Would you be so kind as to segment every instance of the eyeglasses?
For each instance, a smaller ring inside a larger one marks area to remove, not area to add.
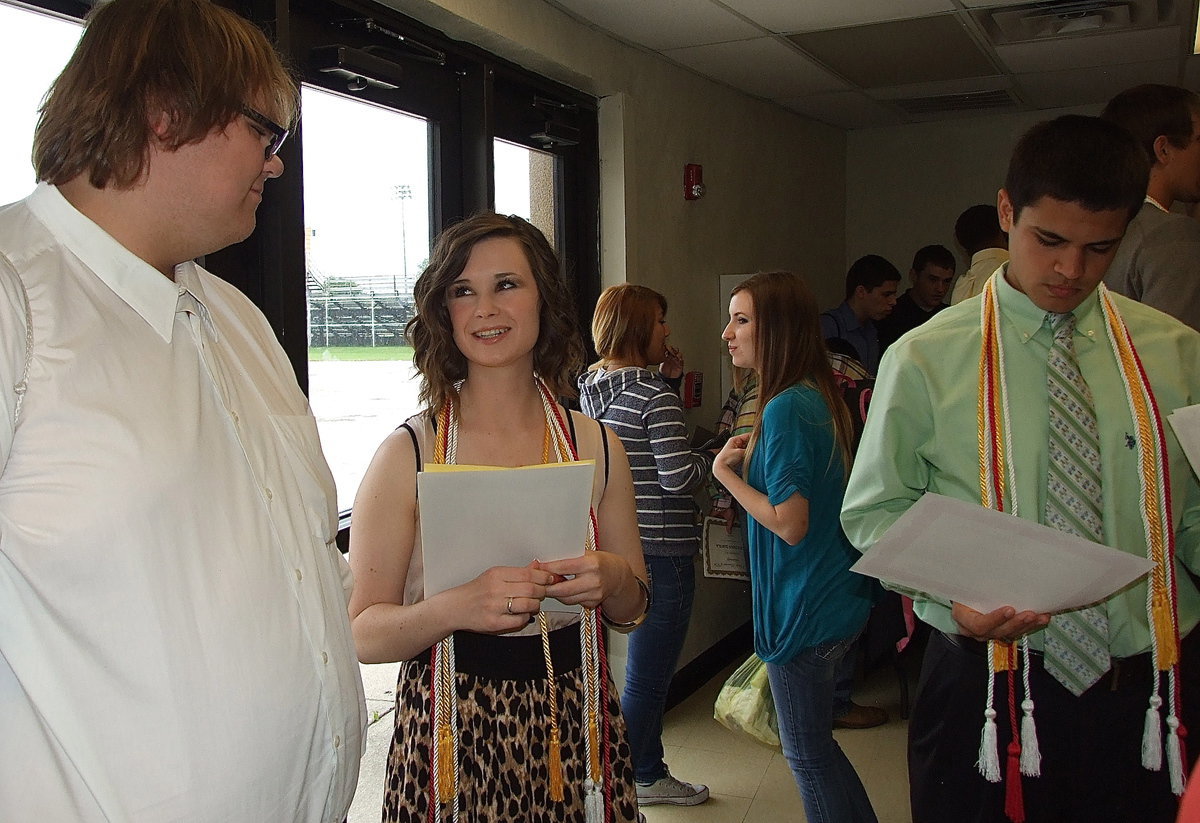
[[[289,130],[284,128],[269,118],[252,108],[243,105],[240,112],[258,126],[270,134],[271,138],[264,150],[264,159],[269,159],[277,154],[281,146],[289,134]]]

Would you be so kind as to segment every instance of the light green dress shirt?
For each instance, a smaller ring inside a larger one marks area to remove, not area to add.
[[[979,503],[977,414],[981,298],[973,298],[939,313],[890,347],[881,364],[866,426],[844,499],[842,523],[851,543],[866,552],[925,491]],[[1182,567],[1200,570],[1200,487],[1165,417],[1173,410],[1200,402],[1200,334],[1161,312],[1113,294],[1148,376],[1166,427],[1176,536],[1178,597],[1181,637],[1200,620],[1200,594]],[[1105,544],[1143,557],[1146,553],[1134,425],[1097,294],[1093,293],[1076,310],[1075,345],[1081,369],[1095,399],[1100,433]],[[1048,418],[1047,357],[1053,334],[1043,323],[1046,314],[1005,280],[1007,264],[995,278],[1006,364],[1015,477],[1019,516],[1041,522],[1046,496]],[[1128,657],[1149,650],[1144,578],[1106,600],[1113,657]],[[947,602],[922,593],[905,592],[914,596],[916,615],[936,628],[951,633],[959,632]],[[962,551],[985,550],[964,534]],[[1043,632],[1031,634],[1031,645],[1040,650]]]

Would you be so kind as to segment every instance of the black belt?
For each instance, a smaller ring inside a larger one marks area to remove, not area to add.
[[[540,634],[516,636],[483,634],[466,631],[454,632],[456,670],[461,673],[492,679],[507,680],[527,680],[544,679],[547,673]],[[549,632],[551,657],[556,675],[577,669],[581,664],[580,628],[577,623]],[[425,649],[412,659],[426,667],[431,665],[431,649]]]
[[[1110,667],[1091,688],[1101,688],[1115,691],[1136,688],[1149,690],[1152,684],[1153,662],[1150,651],[1128,657],[1112,657],[1110,663]],[[983,658],[987,651],[987,643],[961,635],[938,631],[948,646],[965,653]],[[1031,649],[1031,667],[1044,670],[1044,656],[1042,652]]]

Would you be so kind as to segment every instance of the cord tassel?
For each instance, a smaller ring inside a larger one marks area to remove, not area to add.
[[[1021,749],[1020,766],[1020,771],[1023,776],[1036,777],[1040,776],[1041,757],[1034,717],[1034,703],[1031,699],[1027,698],[1020,703],[1023,713],[1020,730]]]
[[[1173,610],[1165,592],[1156,586],[1153,592],[1151,609],[1155,635],[1154,640],[1158,643],[1157,660],[1159,671],[1165,671],[1176,665],[1179,661],[1178,648],[1176,644],[1176,632],[1173,619]]]
[[[563,766],[561,756],[561,745],[559,729],[555,726],[551,728],[549,743],[549,773],[550,795],[551,799],[557,802],[562,802],[564,798],[564,783]]]
[[[585,823],[604,823],[605,811],[605,798],[601,783],[589,778],[584,781],[584,795]]]
[[[1177,796],[1182,796],[1184,788],[1184,778],[1182,760],[1182,743],[1180,733],[1180,720],[1171,712],[1167,716],[1168,736],[1166,749],[1171,788],[1173,793]]]
[[[1005,811],[1006,815],[1012,823],[1024,823],[1025,817],[1021,779],[1020,763],[1021,757],[1021,745],[1014,739],[1008,746],[1008,756],[1005,799]]]
[[[438,749],[437,756],[437,786],[438,802],[443,803],[452,802],[454,795],[453,781],[454,769],[453,757],[454,745],[450,724],[443,722],[439,722],[437,730]]]
[[[997,747],[996,710],[989,705],[984,713],[985,721],[982,731],[978,762],[977,767],[981,775],[988,781],[992,783],[998,783],[1001,779]]]
[[[1144,768],[1151,771],[1159,771],[1162,767],[1162,745],[1160,708],[1162,704],[1162,699],[1157,693],[1151,696],[1146,714],[1142,742],[1141,761]]]
[[[602,766],[600,754],[600,730],[596,711],[593,709],[588,712],[589,736],[589,771],[591,780],[596,783],[602,782]]]

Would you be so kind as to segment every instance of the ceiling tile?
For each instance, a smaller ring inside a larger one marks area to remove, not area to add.
[[[859,91],[826,93],[779,101],[784,107],[833,126],[849,129],[902,124],[904,120],[903,114],[893,107],[874,101]]]
[[[1094,104],[1100,107],[1122,90],[1144,83],[1159,83],[1173,85],[1178,81],[1179,59],[1164,60],[1082,69],[1017,75],[1016,80],[1024,95],[1032,104],[1040,108],[1051,108]]]
[[[788,37],[830,68],[864,88],[993,75],[996,68],[953,14],[947,14],[892,22],[792,35]]]
[[[952,11],[955,7],[951,0],[861,0],[838,0],[834,2],[798,2],[794,0],[722,0],[725,5],[770,30],[781,33],[803,32],[895,20]]]
[[[1176,27],[1157,28],[1000,46],[996,46],[996,53],[1008,68],[1015,74],[1033,73],[1116,64],[1146,62],[1161,59],[1165,56],[1179,55],[1181,51],[1180,29]]]
[[[772,99],[797,97],[820,92],[849,89],[848,85],[819,67],[788,45],[773,37],[663,51],[666,56],[705,75],[757,96]]]
[[[627,41],[659,50],[749,38],[763,34],[760,29],[708,0],[553,0],[555,5]]]

